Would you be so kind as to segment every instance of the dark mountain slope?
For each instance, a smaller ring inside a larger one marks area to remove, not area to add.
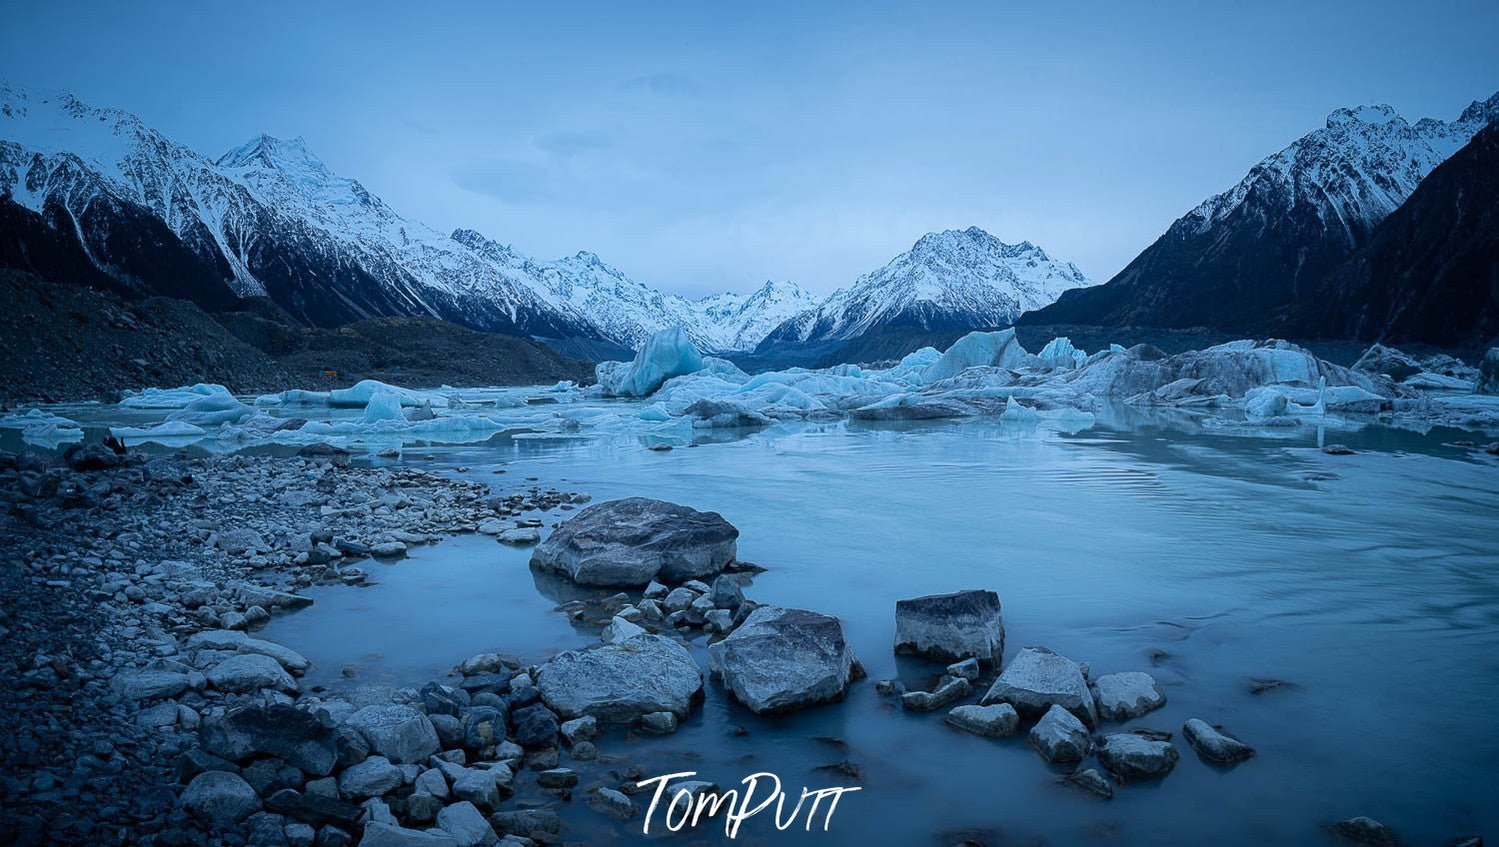
[[[1419,343],[1447,347],[1485,347],[1499,335],[1499,124],[1491,124],[1426,178],[1403,204],[1378,226],[1366,245],[1330,274],[1295,307],[1283,312],[1277,333],[1322,338],[1352,338],[1396,344]]]

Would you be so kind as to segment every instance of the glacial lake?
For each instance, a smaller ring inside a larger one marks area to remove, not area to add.
[[[1449,443],[1489,439],[1448,428],[1422,433],[1381,427],[1212,430],[1190,419],[1144,415],[1125,408],[1075,430],[980,422],[887,425],[799,423],[746,433],[715,433],[697,446],[651,452],[640,434],[497,436],[479,444],[409,448],[407,462],[508,487],[534,484],[609,498],[643,494],[720,512],[741,530],[740,558],[768,567],[745,592],[754,600],[836,614],[868,673],[843,702],[781,717],[758,719],[709,682],[705,704],[668,738],[604,736],[600,749],[630,757],[621,765],[576,762],[585,786],[630,763],[653,775],[690,770],[729,789],[756,770],[776,772],[793,795],[804,786],[857,785],[840,803],[828,830],[774,832],[768,812],[745,822],[737,843],[952,845],[968,837],[992,845],[1332,844],[1321,825],[1361,814],[1377,818],[1411,844],[1441,844],[1462,833],[1499,832],[1499,742],[1492,725],[1499,712],[1499,460]],[[1152,672],[1169,697],[1166,707],[1105,731],[1141,727],[1171,731],[1182,760],[1165,779],[1121,785],[1107,802],[1059,781],[1071,767],[1049,768],[1020,735],[990,740],[951,730],[937,714],[905,713],[873,684],[891,676],[924,686],[942,666],[892,655],[896,600],[968,588],[991,588],[1002,596],[1009,657],[1028,645],[1045,645],[1101,672]],[[312,608],[276,619],[263,633],[304,653],[316,664],[305,683],[342,687],[373,683],[420,685],[473,653],[499,649],[532,661],[597,639],[552,609],[575,594],[528,569],[529,553],[474,535],[419,548],[397,564],[367,563],[377,586],[314,588]],[[1258,756],[1233,768],[1204,764],[1180,736],[1182,723],[1193,716],[1223,726],[1257,748]],[[566,840],[605,844],[657,843],[640,835],[640,819],[618,827],[584,807],[581,791],[564,814]],[[722,827],[709,826],[672,843],[725,843]],[[847,760],[858,766],[858,780],[820,767]],[[1284,679],[1286,687],[1251,694],[1254,679]],[[1322,441],[1346,443],[1355,455],[1326,455]],[[701,637],[692,651],[706,667]]]

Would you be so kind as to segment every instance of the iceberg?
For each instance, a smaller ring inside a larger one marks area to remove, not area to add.
[[[928,366],[922,373],[922,382],[930,383],[952,377],[970,367],[997,367],[1013,369],[1020,368],[1031,358],[1019,343],[1014,328],[993,332],[972,332],[959,339],[935,362]]]
[[[595,372],[599,384],[606,394],[627,397],[642,397],[654,394],[668,379],[698,372],[705,368],[704,359],[680,326],[656,332],[644,345],[630,364],[621,367],[622,363],[600,363]],[[726,362],[722,362],[735,371],[739,370]]]
[[[253,408],[239,401],[225,390],[222,394],[206,394],[197,397],[182,407],[168,414],[167,422],[182,422],[196,426],[215,426],[226,423],[235,423],[254,413]]]
[[[403,413],[403,396],[385,385],[373,392],[366,403],[362,419],[365,424],[388,420],[405,420]]]
[[[151,427],[110,427],[111,435],[128,442],[140,443],[148,441],[155,441],[159,443],[170,443],[205,437],[207,432],[200,427],[185,421],[178,420],[165,422]]]
[[[147,388],[137,392],[127,392],[118,405],[125,408],[151,410],[184,409],[196,402],[204,399],[217,400],[221,403],[228,402],[237,402],[227,388],[221,385],[200,383],[190,386],[169,389]]]
[[[429,401],[433,398],[421,393],[382,382],[378,380],[368,379],[359,382],[347,389],[336,389],[327,393],[327,404],[336,407],[365,407],[378,392],[385,391],[397,393],[403,406],[417,406]],[[445,399],[438,395],[437,399],[445,404]]]
[[[1037,355],[1043,367],[1054,368],[1062,367],[1067,368],[1082,367],[1089,359],[1086,353],[1074,347],[1069,337],[1056,337],[1045,345]]]

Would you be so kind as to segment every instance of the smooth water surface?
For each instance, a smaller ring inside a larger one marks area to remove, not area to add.
[[[1326,456],[1313,429],[1272,437],[1217,434],[1122,416],[1075,433],[976,423],[877,428],[848,423],[773,428],[736,440],[656,453],[632,437],[499,439],[483,445],[434,449],[430,467],[482,476],[497,468],[600,499],[643,494],[719,511],[741,529],[740,557],[769,567],[746,592],[757,601],[810,608],[839,616],[871,678],[856,684],[846,702],[773,719],[756,719],[709,683],[707,703],[673,737],[636,741],[617,734],[600,743],[654,774],[691,770],[728,787],[754,771],[775,771],[789,787],[858,784],[862,790],[843,798],[829,830],[772,832],[768,813],[746,823],[737,840],[744,843],[951,844],[970,834],[988,844],[1328,843],[1319,825],[1355,815],[1376,816],[1413,844],[1440,843],[1463,832],[1499,831],[1499,745],[1491,728],[1499,695],[1499,464],[1444,442],[1460,435],[1369,428],[1337,434],[1357,455]],[[996,589],[1004,603],[1008,654],[1037,643],[1091,664],[1094,673],[1148,669],[1170,698],[1167,707],[1126,724],[1175,731],[1182,762],[1163,780],[1124,786],[1106,803],[1062,783],[1020,737],[993,741],[952,731],[934,714],[908,714],[875,692],[873,680],[897,675],[920,685],[941,667],[892,656],[896,599],[972,587]],[[532,660],[593,639],[550,610],[566,593],[527,568],[528,552],[466,537],[419,550],[404,563],[377,568],[378,587],[319,589],[312,609],[277,620],[266,633],[315,659],[312,682],[420,684],[480,649],[504,649]],[[1200,762],[1178,733],[1190,716],[1225,726],[1259,749],[1258,757],[1231,769]],[[623,834],[579,807],[568,836],[624,844],[639,839],[639,819]],[[1255,696],[1247,689],[1252,678],[1284,679],[1292,685]],[[860,767],[858,781],[817,767],[844,760]],[[585,780],[608,779],[606,766],[582,764]]]

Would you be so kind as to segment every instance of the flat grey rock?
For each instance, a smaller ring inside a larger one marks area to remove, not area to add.
[[[975,734],[988,737],[1000,737],[1013,735],[1018,727],[1018,714],[1010,704],[994,704],[989,706],[973,705],[963,705],[955,707],[944,716],[944,721],[954,727]]]
[[[1125,721],[1145,714],[1164,705],[1166,698],[1158,683],[1149,674],[1141,672],[1123,672],[1098,676],[1093,685],[1099,713],[1102,718],[1115,721]]]
[[[1178,752],[1170,742],[1150,739],[1131,733],[1115,733],[1104,736],[1098,750],[1098,758],[1109,770],[1123,779],[1157,777],[1165,774],[1173,769],[1179,758]]]
[[[637,634],[625,639],[560,653],[537,669],[537,685],[543,702],[565,720],[588,716],[608,723],[630,723],[649,713],[667,711],[683,719],[702,696],[702,673],[684,646],[666,637],[650,634]]]

